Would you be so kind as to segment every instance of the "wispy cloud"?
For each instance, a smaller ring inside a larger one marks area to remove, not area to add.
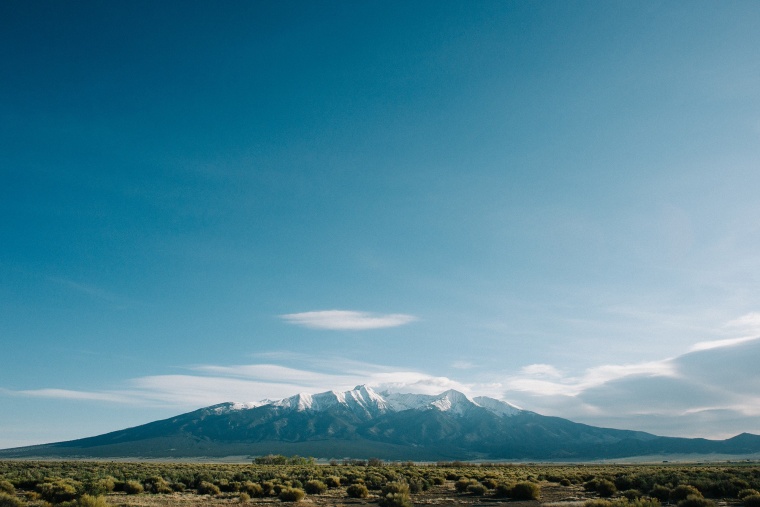
[[[657,361],[623,365],[602,365],[576,372],[542,364],[525,366],[515,375],[506,378],[502,395],[510,401],[548,415],[556,415],[591,424],[649,431],[657,433],[685,436],[726,437],[741,432],[760,432],[756,416],[760,411],[760,379],[755,360],[760,354],[760,338],[735,338],[698,343],[682,355]]]
[[[402,326],[418,319],[414,316],[406,314],[377,314],[368,312],[341,310],[325,310],[279,315],[282,319],[289,323],[313,329],[346,330],[365,330],[395,327]]]

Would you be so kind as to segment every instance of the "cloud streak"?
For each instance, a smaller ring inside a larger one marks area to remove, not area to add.
[[[388,328],[401,326],[417,320],[415,316],[404,314],[377,314],[368,312],[341,310],[324,310],[280,315],[280,318],[289,323],[313,329],[336,330],[366,330]]]

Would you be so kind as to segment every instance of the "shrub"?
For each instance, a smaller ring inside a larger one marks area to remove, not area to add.
[[[260,497],[264,495],[263,487],[260,484],[249,481],[245,481],[241,486],[241,491],[253,497]]]
[[[649,492],[649,496],[657,499],[662,502],[667,501],[669,498],[671,493],[671,489],[665,486],[659,484],[655,484]]]
[[[87,494],[83,494],[77,501],[77,507],[108,507],[105,497],[101,496],[94,496]]]
[[[399,481],[392,482],[388,482],[382,489],[381,497],[378,503],[381,507],[412,507],[409,487],[407,483]]]
[[[203,494],[213,495],[217,495],[221,494],[220,488],[216,485],[212,483],[205,481],[201,481],[197,488],[198,494],[205,495]]]
[[[14,496],[5,492],[0,492],[0,507],[24,507],[24,503],[21,500]]]
[[[363,484],[351,484],[347,489],[347,495],[352,498],[367,498],[369,495],[369,491],[367,487]]]
[[[679,507],[715,507],[715,503],[711,500],[703,498],[701,495],[689,495],[684,499],[678,502],[677,505]]]
[[[593,500],[588,500],[582,505],[585,507],[610,507],[612,506],[612,502],[608,500],[596,499],[591,499]]]
[[[467,492],[473,495],[477,496],[481,496],[485,495],[488,490],[488,489],[485,485],[481,484],[472,484],[467,487]]]
[[[631,501],[626,505],[629,507],[660,507],[661,505],[659,500],[655,498],[638,498],[638,499]]]
[[[669,498],[670,502],[680,502],[681,500],[685,500],[688,496],[692,496],[701,497],[703,496],[699,490],[693,486],[684,484],[676,487],[671,491]]]
[[[748,496],[755,495],[760,495],[760,492],[754,489],[750,489],[749,488],[738,491],[737,498],[742,499],[743,499]]]
[[[123,489],[125,493],[129,495],[138,494],[143,493],[144,489],[143,485],[139,482],[134,480],[129,480],[124,483]]]
[[[565,478],[564,478],[560,480],[559,484],[564,487],[568,487],[572,485],[572,483],[569,479]]]
[[[64,480],[60,479],[56,481],[38,484],[36,489],[45,500],[52,503],[60,503],[74,500],[77,496],[77,484]]]
[[[9,495],[14,495],[15,493],[15,489],[14,485],[10,482],[6,480],[0,480],[0,493],[6,493]]]
[[[334,476],[327,476],[324,481],[327,487],[330,488],[335,488],[340,487],[341,483],[340,477]]]
[[[641,497],[642,493],[638,490],[634,489],[629,489],[622,492],[621,491],[621,495],[630,501],[631,500],[635,500]]]
[[[507,497],[511,496],[513,485],[505,484],[502,483],[497,485],[494,491],[494,496],[499,497]]]
[[[454,485],[456,492],[463,493],[468,491],[469,486],[474,485],[478,485],[479,483],[477,480],[463,477],[458,480]]]
[[[249,502],[251,498],[249,494],[245,492],[240,492],[238,496],[238,499],[240,503],[245,503]]]
[[[309,480],[304,485],[304,489],[306,493],[311,494],[321,494],[325,493],[327,489],[327,485],[321,481],[317,480]]]
[[[597,482],[595,490],[599,495],[601,497],[611,497],[618,491],[614,483],[606,479],[602,479]]]
[[[498,484],[498,482],[496,479],[492,478],[489,477],[482,480],[481,483],[483,485],[487,488],[490,489],[495,489]]]
[[[742,499],[744,507],[760,507],[760,494],[753,494],[746,496]]]
[[[299,488],[288,487],[284,487],[280,492],[278,496],[279,499],[284,502],[300,502],[305,496],[305,491]]]
[[[516,484],[511,491],[511,497],[516,500],[538,500],[540,497],[540,487],[535,483],[524,481]]]
[[[108,476],[100,479],[94,480],[86,484],[84,489],[86,493],[95,496],[106,494],[114,490],[116,483],[113,477]]]

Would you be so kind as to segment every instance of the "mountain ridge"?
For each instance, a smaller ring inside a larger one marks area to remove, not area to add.
[[[301,393],[287,398],[254,402],[226,402],[134,427],[71,441],[0,450],[0,458],[40,457],[157,458],[221,457],[234,455],[295,454],[328,459],[373,457],[394,460],[575,460],[606,459],[648,455],[689,454],[760,454],[760,436],[744,433],[726,440],[695,439],[657,436],[646,432],[596,427],[521,409],[504,401],[482,396],[472,398],[453,389],[434,395],[386,392],[378,393],[368,386],[361,385],[347,391],[329,391],[315,394]]]

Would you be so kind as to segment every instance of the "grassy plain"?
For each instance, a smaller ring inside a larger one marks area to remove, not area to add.
[[[579,507],[657,507],[663,505],[682,507],[711,507],[715,506],[760,507],[760,465],[751,463],[695,465],[671,464],[649,465],[542,465],[443,463],[424,465],[372,462],[354,462],[323,465],[309,463],[285,465],[84,461],[15,461],[0,461],[0,507],[138,507],[251,506],[297,502],[322,506],[356,506],[405,507],[431,505],[481,506],[508,503],[514,506]]]

